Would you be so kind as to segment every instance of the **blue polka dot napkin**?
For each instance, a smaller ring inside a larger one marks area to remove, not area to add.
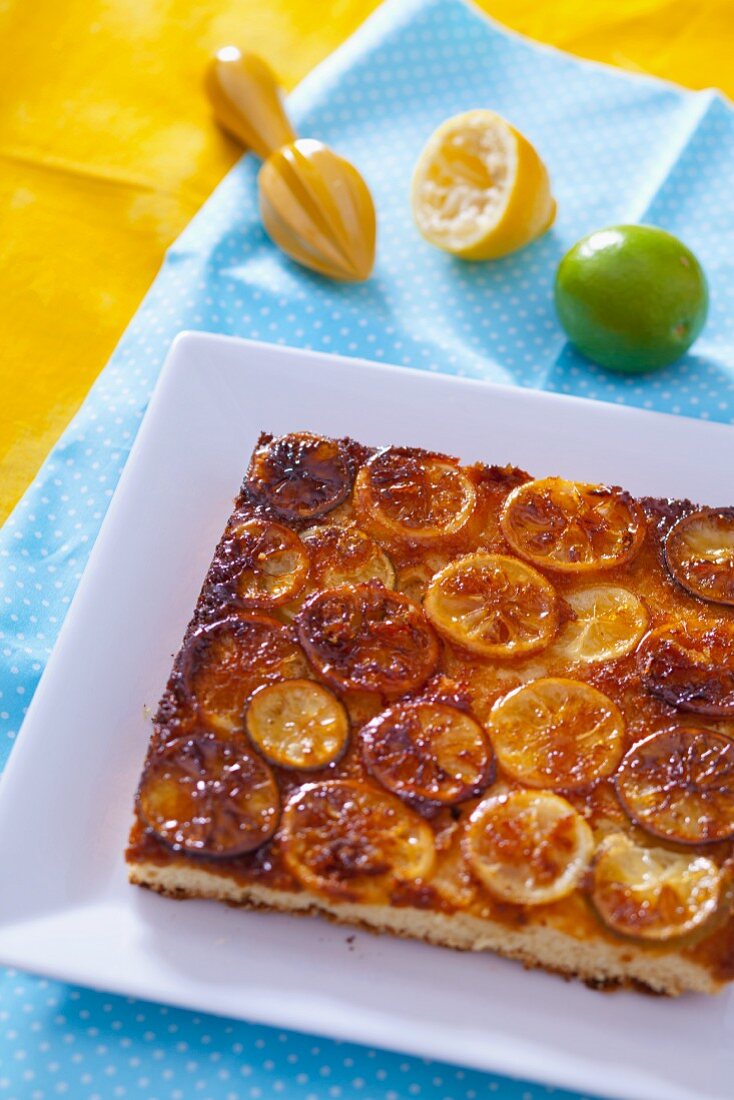
[[[0,535],[0,761],[10,749],[88,555],[171,340],[180,329],[203,329],[439,371],[565,392],[717,420],[731,420],[734,412],[734,205],[734,125],[730,108],[717,92],[688,93],[672,86],[579,61],[504,32],[458,0],[392,0],[293,93],[290,106],[301,133],[320,137],[357,164],[372,187],[379,215],[378,257],[373,279],[359,287],[332,284],[290,263],[266,239],[257,214],[255,161],[248,157],[235,167],[169,253],[160,275],[88,399]],[[265,1098],[279,1095],[305,1100],[360,1096],[374,1100],[468,1100],[495,1095],[506,1100],[539,1100],[552,1090],[418,1060],[101,995],[5,971],[0,982],[0,1097],[40,1100],[65,1093],[74,1098]],[[605,224],[639,221],[658,224],[680,235],[698,255],[709,275],[712,303],[708,327],[690,355],[668,370],[643,378],[616,378],[584,362],[567,346],[554,318],[550,289],[557,260],[578,237]],[[560,213],[551,233],[517,255],[492,264],[464,265],[428,247],[412,227],[408,196],[411,168],[427,136],[447,115],[478,106],[493,107],[529,136],[549,166]]]

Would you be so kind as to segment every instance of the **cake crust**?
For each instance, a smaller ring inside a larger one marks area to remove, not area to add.
[[[293,915],[325,918],[342,925],[356,927],[376,934],[385,933],[455,950],[494,953],[519,961],[528,969],[539,969],[571,979],[578,979],[595,988],[611,990],[625,988],[675,996],[685,992],[717,993],[722,986],[705,966],[682,956],[653,955],[633,945],[579,941],[556,929],[545,927],[512,929],[499,922],[459,912],[453,914],[428,912],[424,909],[331,902],[307,893],[277,890],[261,885],[243,886],[228,876],[197,868],[138,863],[130,866],[130,881],[174,900],[205,898],[244,908]]]

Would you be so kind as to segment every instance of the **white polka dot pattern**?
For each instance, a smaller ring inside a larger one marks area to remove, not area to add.
[[[585,1100],[566,1091],[523,1083],[429,1061],[263,1027],[247,1025],[120,997],[112,997],[6,971],[7,989],[0,1012],[0,1096],[5,1100],[48,1100],[65,1095],[72,1100],[113,1100],[118,1097],[142,1100],[380,1100]]]
[[[196,328],[607,400],[725,421],[734,415],[733,240],[734,127],[731,110],[717,93],[687,93],[668,85],[585,63],[504,33],[456,0],[399,0],[388,5],[294,93],[292,107],[301,132],[319,136],[359,165],[372,188],[379,213],[378,258],[373,279],[359,287],[334,285],[291,264],[268,242],[257,217],[255,163],[248,157],[233,170],[168,254],[164,269],[81,411],[0,534],[0,764],[8,753],[79,578],[171,340],[182,328]],[[95,994],[8,972],[0,979],[0,1097],[126,1097],[238,1100],[279,1095],[307,1100],[362,1096],[371,1100],[472,1100],[489,1097],[538,1100],[553,1091],[435,1064]],[[698,254],[709,276],[712,302],[708,326],[690,355],[668,370],[643,378],[615,377],[585,362],[567,346],[553,314],[551,292],[555,264],[576,238],[604,224],[644,220],[678,233]],[[490,106],[508,117],[536,143],[551,172],[560,213],[552,232],[516,256],[491,264],[465,265],[429,248],[412,227],[408,197],[411,168],[427,136],[447,115],[476,106]]]

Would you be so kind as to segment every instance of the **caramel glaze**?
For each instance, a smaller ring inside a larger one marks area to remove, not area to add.
[[[510,491],[531,478],[517,467],[476,465],[464,468],[476,488],[477,502],[473,515],[457,535],[424,543],[380,532],[358,508],[350,491],[342,503],[316,519],[284,518],[283,512],[270,506],[262,493],[248,491],[246,479],[211,565],[153,723],[149,759],[160,746],[197,728],[195,706],[183,681],[186,645],[203,627],[238,611],[233,587],[232,530],[244,520],[257,516],[283,523],[298,532],[318,524],[357,525],[379,543],[396,569],[396,588],[419,602],[430,576],[455,557],[482,548],[501,554],[514,554],[500,530],[500,509]],[[493,661],[476,657],[441,639],[437,672],[424,686],[404,697],[438,700],[471,712],[484,726],[492,703],[510,690],[538,676],[565,675],[589,683],[609,696],[620,707],[626,722],[625,749],[652,732],[673,725],[707,726],[734,737],[734,718],[721,720],[682,712],[646,691],[641,681],[638,653],[604,663],[571,666],[553,654],[553,647],[529,657]],[[545,923],[578,938],[599,938],[620,943],[596,918],[583,890],[550,905],[526,907],[499,902],[462,872],[461,890],[452,893],[438,888],[442,867],[456,860],[459,829],[480,798],[473,798],[456,807],[418,806],[434,833],[439,862],[430,882],[403,883],[394,887],[384,903],[451,913],[459,909],[515,927]],[[664,539],[674,522],[696,509],[689,500],[640,499],[646,518],[646,533],[640,551],[625,565],[588,574],[562,573],[540,569],[558,593],[562,620],[574,616],[563,597],[578,588],[597,583],[621,584],[643,600],[650,615],[649,630],[680,621],[704,630],[723,622],[734,626],[734,608],[704,602],[690,595],[672,578],[665,565]],[[254,852],[236,858],[214,859],[175,853],[152,835],[137,812],[126,855],[130,862],[196,864],[243,884],[258,883],[296,893],[302,889],[284,864],[278,835]],[[341,691],[351,722],[351,741],[343,758],[318,771],[304,773],[273,767],[283,803],[305,782],[350,777],[371,782],[361,758],[358,729],[395,699],[367,691]],[[718,919],[695,943],[644,947],[651,953],[682,950],[722,981],[734,979],[734,922],[727,905]],[[616,827],[643,841],[644,836],[623,811],[610,780],[600,780],[581,791],[561,792],[582,813],[599,836]],[[375,451],[347,439],[338,441],[347,466],[354,475]],[[730,841],[684,848],[690,852],[700,852],[729,867],[734,866],[734,844]],[[294,643],[298,639],[292,609],[287,605],[263,608],[262,613],[280,621]],[[518,785],[498,771],[494,783],[508,789]],[[434,453],[416,449],[405,452],[414,459]],[[273,437],[263,433],[257,447],[264,448]],[[450,456],[434,455],[454,463]]]

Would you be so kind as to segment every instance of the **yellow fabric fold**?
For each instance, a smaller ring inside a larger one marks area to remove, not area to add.
[[[6,515],[81,402],[157,271],[165,250],[238,155],[237,147],[214,127],[200,84],[205,61],[217,46],[231,41],[264,54],[289,88],[346,38],[377,4],[372,0],[336,0],[327,9],[309,0],[0,0],[0,39],[4,62],[0,69],[0,451],[0,519]],[[497,20],[527,35],[581,55],[699,87],[714,85],[732,92],[730,0],[482,0],[482,6]]]

